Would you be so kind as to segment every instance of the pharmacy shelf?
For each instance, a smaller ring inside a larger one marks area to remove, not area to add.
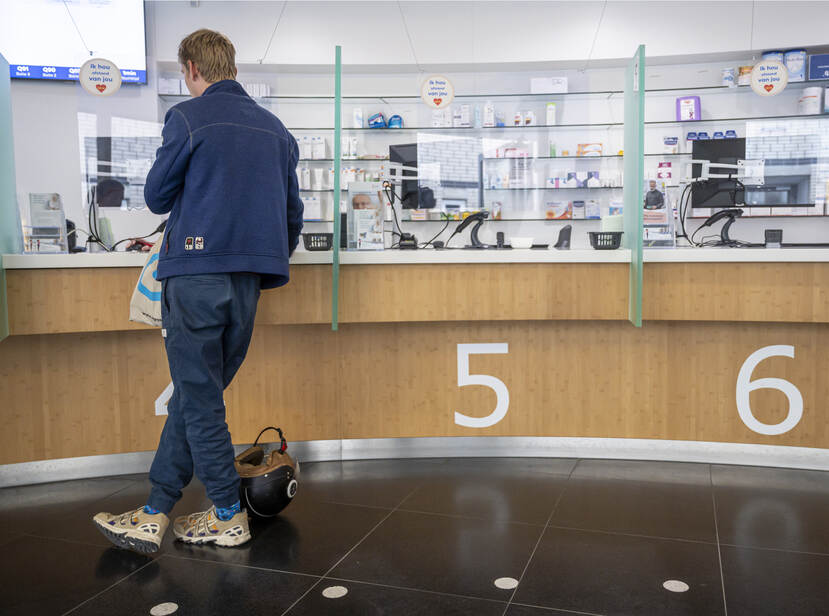
[[[455,99],[488,99],[501,100],[513,98],[532,99],[603,96],[607,97],[624,94],[623,90],[600,90],[596,91],[577,91],[561,93],[529,93],[523,92],[513,93],[455,94]],[[645,88],[645,94],[673,93],[699,91],[710,93],[753,93],[749,85],[730,86],[714,85],[703,85],[701,86],[687,86],[667,88]],[[420,95],[384,94],[373,95],[342,95],[342,100],[346,102],[401,101],[409,101],[416,102],[421,100]],[[295,95],[272,95],[264,97],[256,97],[257,100],[270,101],[306,101],[310,100],[321,101],[333,101],[335,96],[328,94],[299,94]],[[787,89],[801,88],[823,83],[829,82],[829,78],[797,82],[788,82]],[[190,95],[160,93],[158,98],[173,100],[184,100],[190,98]]]
[[[362,163],[369,162],[389,162],[389,157],[381,158],[350,158],[344,157],[340,159],[343,162],[358,162]],[[335,160],[331,158],[318,159],[300,158],[297,162],[319,163],[326,162],[331,163]]]
[[[573,155],[563,156],[536,156],[496,157],[486,157],[482,160],[489,161],[504,161],[527,160],[544,160],[567,159],[589,160],[594,159],[622,159],[623,155],[618,154],[614,155],[586,156],[577,156]],[[693,153],[645,153],[644,157],[659,157],[663,158],[674,157],[691,156]]]
[[[560,187],[548,187],[484,187],[484,190],[489,191],[528,191],[551,190],[586,190],[590,191],[599,190],[620,190],[624,188],[621,186],[611,186],[589,187],[572,187],[568,186]]]
[[[530,131],[584,128],[619,128],[624,127],[624,122],[613,122],[609,123],[578,123],[547,125],[532,125],[485,127],[414,127],[392,128],[342,128],[342,132],[361,132],[368,131],[378,134],[387,134],[391,133],[457,131],[463,132],[490,131]],[[798,119],[802,120],[825,119],[829,118],[829,114],[817,114],[801,115],[794,114],[786,115],[750,116],[722,118],[704,118],[694,121],[658,120],[645,121],[644,126],[663,125],[667,126],[671,125],[698,126],[711,123]],[[335,129],[328,127],[292,127],[291,131],[332,131]]]

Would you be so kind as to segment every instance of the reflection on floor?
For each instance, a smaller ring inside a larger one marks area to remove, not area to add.
[[[197,615],[477,615],[541,616],[545,614],[642,615],[815,615],[829,612],[829,473],[698,464],[558,459],[435,459],[302,464],[298,497],[274,522],[252,524],[253,540],[240,548],[197,547],[174,542],[169,531],[161,551],[152,557],[114,549],[92,525],[90,516],[97,511],[123,512],[144,502],[149,487],[145,475],[84,480],[0,490],[0,580],[0,614],[142,615],[171,613]],[[208,507],[202,486],[193,482],[172,514],[176,515]]]

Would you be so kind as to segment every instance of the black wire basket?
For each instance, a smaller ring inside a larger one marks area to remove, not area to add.
[[[591,246],[597,250],[611,250],[618,249],[621,244],[621,239],[624,232],[588,232]]]
[[[302,235],[305,249],[309,251],[324,251],[331,250],[333,246],[333,233],[304,233]]]

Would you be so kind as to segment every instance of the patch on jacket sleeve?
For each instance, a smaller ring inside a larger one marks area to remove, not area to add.
[[[198,250],[203,250],[204,248],[204,238],[199,236],[195,238],[195,249]]]
[[[186,237],[185,242],[185,249],[186,251],[193,250],[194,246],[194,238],[192,237]]]

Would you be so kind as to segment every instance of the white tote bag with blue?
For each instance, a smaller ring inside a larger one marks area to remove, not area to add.
[[[163,237],[154,244],[140,275],[130,303],[130,320],[156,327],[161,327],[161,307],[162,285],[157,279],[157,269],[160,250],[163,241]]]

